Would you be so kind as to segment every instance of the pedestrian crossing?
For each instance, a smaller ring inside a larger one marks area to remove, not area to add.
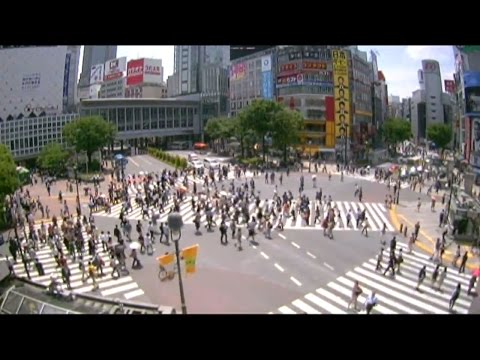
[[[103,268],[104,277],[98,273],[96,279],[99,289],[93,293],[106,297],[110,297],[118,299],[120,296],[128,300],[144,295],[144,291],[140,289],[138,285],[131,276],[122,276],[116,279],[112,277],[112,269],[109,255],[103,249],[100,241],[96,246],[97,252],[103,260],[105,264]],[[32,261],[29,270],[31,281],[38,283],[45,286],[49,285],[51,281],[51,275],[56,275],[58,279],[61,279],[61,271],[56,262],[52,252],[49,246],[40,244],[40,249],[36,252],[36,256],[42,264],[46,275],[40,276]],[[71,273],[70,282],[73,292],[79,294],[93,292],[93,285],[92,278],[82,282],[82,273],[79,267],[78,257],[75,263],[70,256],[65,256],[69,268]],[[27,273],[19,255],[17,255],[17,263],[13,266],[16,276],[27,278]],[[84,262],[86,265],[91,258],[86,250],[84,257]],[[87,243],[88,239],[87,233],[83,230],[83,237],[85,240],[85,249],[88,249]],[[64,254],[68,254],[68,252],[62,240],[62,248]],[[41,225],[37,223],[35,230],[39,229]],[[66,289],[66,285],[60,280],[64,289]]]
[[[368,231],[381,231],[385,222],[387,231],[395,231],[395,229],[388,219],[387,210],[383,204],[379,203],[368,203],[349,201],[332,201],[331,206],[336,209],[335,225],[334,230],[360,230],[361,224],[357,224],[356,218],[360,212],[365,211],[369,226]],[[300,215],[296,216],[295,221],[289,214],[282,221],[285,229],[323,229],[320,220],[313,225],[316,204],[313,201],[309,203],[311,217],[308,226],[306,219]],[[187,195],[181,203],[179,211],[183,218],[184,224],[193,224],[195,216],[195,211],[191,206],[192,195]],[[150,216],[157,216],[157,223],[166,222],[169,214],[169,210],[173,207],[173,197],[170,197],[169,201],[165,204],[163,213],[159,213],[158,209],[149,208]],[[132,210],[125,215],[127,219],[135,221],[143,219],[142,214],[142,209],[132,199]],[[112,206],[110,213],[102,211],[95,215],[99,216],[119,219],[123,205],[120,203]],[[248,204],[249,210],[249,219],[246,219],[240,216],[240,223],[244,222],[250,219],[257,214],[258,211],[254,199]],[[328,206],[325,202],[323,205],[318,205],[321,209],[321,217],[322,219],[327,215]],[[214,212],[213,218],[216,223],[221,219],[221,212]],[[264,209],[268,202],[272,201],[264,199],[260,201],[259,208]],[[131,195],[135,195],[138,189],[131,185],[128,190]],[[280,215],[272,222],[272,226],[277,227],[280,221]],[[206,222],[206,214],[202,211],[201,222]],[[347,214],[350,213],[351,220],[348,224]],[[197,201],[197,196],[192,197]],[[144,218],[149,221],[149,216]],[[295,207],[295,199],[292,206]],[[229,225],[229,221],[225,222]]]
[[[363,180],[371,182],[375,182],[381,184],[385,184],[385,186],[389,180],[390,182],[389,178],[388,180],[381,179],[381,180],[376,179],[374,174],[362,175],[361,175],[357,173],[353,174],[349,174],[345,176],[347,176],[356,179]],[[400,184],[401,189],[408,189],[411,185],[407,182],[403,182],[402,180],[401,185]],[[392,186],[393,188],[393,184],[392,182]]]
[[[432,275],[435,265],[426,254],[415,251],[409,254],[406,245],[402,243],[397,243],[397,252],[402,247],[404,261],[400,266],[401,273],[392,277],[383,275],[387,259],[384,255],[383,270],[375,271],[377,259],[373,258],[329,283],[324,288],[319,288],[268,314],[297,314],[301,313],[314,314],[350,314],[356,312],[353,308],[349,309],[348,304],[351,298],[354,282],[358,281],[363,292],[358,298],[359,313],[365,314],[364,304],[368,296],[375,291],[379,304],[373,308],[372,314],[449,314],[449,300],[457,284],[461,283],[461,293],[453,308],[454,313],[467,314],[473,299],[467,292],[470,274],[459,274],[456,268],[448,267],[447,274],[440,290],[432,286]],[[416,291],[419,270],[426,264],[427,276],[420,286],[420,291]],[[439,268],[443,273],[443,267]]]

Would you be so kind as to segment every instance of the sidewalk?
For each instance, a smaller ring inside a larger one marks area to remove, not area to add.
[[[400,201],[399,205],[394,205],[390,213],[393,225],[399,230],[401,224],[408,227],[407,238],[413,232],[415,223],[418,221],[420,222],[420,233],[415,245],[430,254],[433,253],[434,246],[437,238],[441,238],[442,234],[443,228],[439,227],[439,215],[443,206],[441,203],[441,193],[433,213],[430,209],[430,203],[423,203],[419,213],[417,210],[417,202],[412,202]],[[479,256],[474,254],[471,246],[461,245],[461,253],[469,251],[469,258],[467,264],[467,268],[471,270],[480,267],[480,260]],[[456,250],[456,245],[451,236],[447,235],[446,248],[444,258],[447,262],[451,261]]]

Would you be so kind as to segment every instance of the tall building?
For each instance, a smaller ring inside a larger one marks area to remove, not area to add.
[[[392,95],[388,96],[388,105],[387,116],[390,118],[403,118],[402,111],[403,107],[403,103],[400,101],[400,97],[398,96],[397,96]]]
[[[82,65],[82,70],[79,81],[78,85],[79,89],[89,88],[90,84],[90,80],[91,70],[92,66],[99,64],[105,64],[109,60],[113,59],[117,57],[117,46],[112,46],[84,46],[83,60]]]
[[[75,108],[75,85],[78,71],[79,57],[79,46],[48,46],[46,47],[26,47],[8,48],[0,50],[0,73],[2,74],[0,82],[0,120],[9,121],[26,117],[36,117],[48,115],[59,115],[65,112],[72,112]]]
[[[434,60],[422,60],[422,69],[418,72],[419,76],[419,84],[420,88],[412,93],[411,104],[411,122],[412,132],[416,141],[421,142],[427,139],[427,127],[432,124],[444,124],[452,121],[452,102],[451,98],[448,94],[443,93],[443,89],[441,77],[440,66],[438,62]]]

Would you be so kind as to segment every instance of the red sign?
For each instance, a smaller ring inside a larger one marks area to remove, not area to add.
[[[455,81],[453,80],[444,80],[444,84],[445,90],[447,93],[455,93]]]
[[[288,63],[290,64],[286,64],[280,65],[279,69],[279,73],[290,72],[297,70],[298,66],[297,63]]]
[[[306,61],[304,62],[303,63],[303,68],[307,70],[325,70],[327,69],[327,65],[326,63],[318,62]]]
[[[326,121],[335,121],[334,102],[334,97],[330,96],[326,96],[325,98],[326,114]]]
[[[136,60],[132,60],[128,62],[127,69],[127,85],[130,86],[142,83],[143,82],[144,68],[144,59],[140,59]]]
[[[433,62],[424,62],[424,69],[423,67],[424,72],[436,72],[438,70],[437,63]]]

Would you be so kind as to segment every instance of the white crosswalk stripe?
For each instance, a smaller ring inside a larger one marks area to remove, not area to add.
[[[355,173],[356,174],[352,174],[344,175],[351,178],[368,181],[370,182],[374,182],[386,185],[388,180],[381,179],[381,180],[376,179],[374,174],[362,175]],[[400,187],[402,188],[400,189],[405,189],[409,188],[410,184],[406,182],[402,182]],[[338,175],[341,173],[335,173]],[[393,187],[393,182],[392,185]]]
[[[103,249],[100,240],[96,247],[98,253],[105,263],[103,270],[104,276],[97,276],[96,282],[99,286],[99,290],[94,293],[106,297],[118,298],[122,296],[126,299],[133,299],[144,294],[144,292],[132,278],[131,276],[122,276],[117,279],[113,278],[111,274],[113,269],[110,265],[110,256]],[[61,280],[61,272],[57,264],[49,245],[40,246],[39,250],[36,252],[36,256],[42,264],[46,275],[40,276],[32,261],[29,270],[31,281],[47,286],[51,283],[50,277],[53,273]],[[79,267],[78,259],[73,263],[71,256],[65,256],[69,268],[71,273],[70,282],[73,292],[78,293],[86,293],[93,290],[92,278],[82,282],[82,273]],[[17,254],[17,262],[14,266],[14,271],[17,276],[27,278],[27,276],[24,265]],[[88,236],[85,231],[82,231],[85,242],[85,249],[88,250]],[[92,258],[90,257],[87,250],[84,258],[85,264]],[[62,248],[64,255],[69,254],[62,240]],[[35,224],[35,232],[42,226],[39,224]],[[44,223],[47,227],[49,223]],[[65,289],[67,285],[62,285]]]
[[[459,274],[457,269],[448,266],[447,274],[440,291],[436,287],[432,287],[431,276],[436,265],[426,255],[416,251],[408,254],[407,246],[402,243],[397,243],[397,254],[400,247],[404,250],[404,262],[400,265],[401,273],[393,277],[383,275],[383,271],[375,271],[377,260],[373,258],[329,283],[323,288],[319,288],[292,302],[277,309],[273,314],[344,314],[355,313],[352,306],[350,310],[347,305],[350,302],[354,281],[358,280],[363,292],[358,298],[357,307],[362,310],[358,313],[365,313],[364,306],[367,297],[375,290],[379,304],[373,308],[372,314],[449,314],[449,300],[457,284],[461,283],[461,292],[453,308],[454,313],[467,314],[473,299],[467,292],[470,274]],[[418,273],[424,265],[427,265],[427,276],[420,287],[420,291],[415,290],[418,279]],[[382,265],[384,270],[386,266],[385,260]],[[443,272],[442,265],[439,272]]]
[[[365,210],[369,225],[369,231],[381,231],[385,222],[388,231],[395,231],[395,229],[386,216],[387,211],[383,204],[379,203],[367,203],[343,201],[333,201],[331,205],[338,209],[339,216],[336,216],[336,224],[334,230],[357,230],[356,218],[359,211]],[[323,230],[322,225],[319,221],[313,226],[313,220],[315,216],[315,203],[311,200],[310,205],[311,218],[308,226],[301,215],[296,216],[295,223],[290,215],[283,219],[284,229],[316,229]],[[180,214],[183,216],[184,224],[193,224],[195,212],[192,208],[191,203],[192,195],[186,195],[183,202],[180,205]],[[158,214],[157,223],[166,222],[169,214],[169,211],[173,205],[173,196],[172,195],[163,208],[166,210],[162,213],[152,207],[149,208],[150,213]],[[142,210],[132,198],[132,210],[125,215],[128,220],[142,220]],[[114,218],[118,219],[123,205],[121,203],[112,206],[110,214],[102,210],[94,215],[98,216]],[[256,216],[257,210],[255,205],[255,201],[252,200],[248,206],[249,212],[249,218]],[[218,224],[222,214],[214,212],[214,221]],[[138,190],[133,186],[129,187],[129,194],[135,195]],[[279,215],[272,223],[274,229],[278,226],[280,219]],[[324,219],[328,208],[324,202],[322,212]],[[351,221],[347,227],[347,215],[351,209]],[[201,223],[206,222],[206,215],[202,210]],[[265,205],[265,200],[261,200],[259,207],[263,209]],[[230,221],[226,221],[227,227]],[[150,217],[145,217],[146,221]],[[241,222],[243,218],[241,214]]]

